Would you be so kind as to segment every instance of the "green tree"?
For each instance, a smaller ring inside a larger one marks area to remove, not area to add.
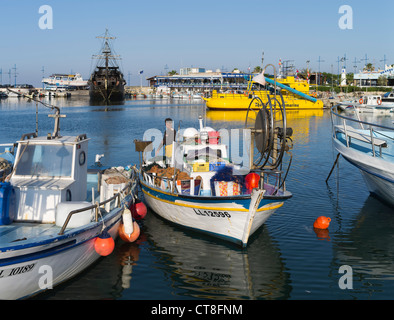
[[[377,79],[377,84],[380,86],[387,86],[388,80],[386,76],[382,75]]]
[[[365,71],[374,71],[375,69],[375,68],[372,63],[369,63],[365,65],[364,70]]]
[[[261,73],[263,71],[261,67],[260,66],[256,66],[253,71],[253,73]]]
[[[174,70],[171,71],[170,72],[169,70],[168,75],[173,76],[174,75],[178,75],[178,73]]]

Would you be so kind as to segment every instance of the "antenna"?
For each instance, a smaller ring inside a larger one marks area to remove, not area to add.
[[[44,71],[44,67],[43,65],[41,70],[42,72],[42,79],[44,79],[44,75],[45,69]],[[44,90],[44,81],[42,85],[43,87]]]
[[[365,58],[360,60],[365,61],[365,67],[367,64],[368,59],[369,60],[367,56],[367,54],[365,54]]]
[[[360,60],[359,62],[355,56],[353,63],[354,63],[353,68],[354,66],[354,75],[356,73],[357,69],[357,64],[361,62]]]
[[[130,81],[131,78],[130,77],[132,74],[129,70],[128,75],[128,84],[130,87],[131,79]]]
[[[386,67],[386,63],[387,59],[386,60],[386,56],[384,53],[384,57],[381,61],[380,59],[380,62],[384,62],[384,69]]]
[[[346,54],[343,55],[345,56],[341,59],[342,63],[343,61],[344,63],[343,67],[346,69],[346,61],[349,59],[346,58]]]
[[[325,61],[320,59],[320,55],[319,58],[317,62],[319,63],[319,81],[320,79],[320,64],[321,62],[325,62]],[[317,79],[316,80],[317,82]]]
[[[14,87],[16,87],[16,82],[17,74],[16,69],[17,71],[16,65],[16,63],[12,69],[14,70],[14,78],[15,82],[14,83]]]

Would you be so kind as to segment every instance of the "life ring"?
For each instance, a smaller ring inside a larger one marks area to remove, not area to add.
[[[363,104],[363,99],[361,97],[359,100],[359,104]]]
[[[380,105],[381,105],[382,102],[380,98],[377,99],[377,104]]]

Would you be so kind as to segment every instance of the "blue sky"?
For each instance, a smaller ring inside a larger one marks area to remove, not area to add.
[[[41,70],[44,65],[45,74],[77,72],[88,78],[94,66],[91,57],[99,51],[102,42],[95,37],[104,33],[106,28],[115,36],[114,49],[122,57],[121,66],[127,80],[130,71],[132,84],[139,85],[139,70],[144,70],[144,77],[163,74],[167,65],[170,70],[177,70],[181,67],[204,67],[208,69],[225,69],[229,71],[236,67],[246,72],[249,65],[253,67],[261,64],[261,54],[264,50],[265,63],[277,64],[279,59],[293,60],[298,69],[305,68],[308,59],[312,69],[317,70],[319,55],[323,61],[320,65],[321,71],[338,71],[337,59],[347,54],[347,70],[352,72],[355,58],[359,60],[366,57],[377,66],[384,66],[382,61],[385,54],[388,63],[394,63],[392,32],[394,28],[392,17],[394,2],[388,1],[342,0],[318,1],[300,0],[266,1],[200,0],[196,1],[162,0],[139,1],[129,0],[0,0],[0,27],[1,31],[0,52],[0,68],[3,72],[2,83],[9,83],[8,71],[17,64],[17,83],[30,83],[39,87],[42,76]],[[37,24],[41,16],[38,11],[41,5],[50,5],[53,10],[53,30],[41,30]],[[338,21],[342,15],[337,11],[341,5],[350,5],[353,10],[353,30],[343,30],[339,28]],[[357,65],[362,67],[363,61]]]

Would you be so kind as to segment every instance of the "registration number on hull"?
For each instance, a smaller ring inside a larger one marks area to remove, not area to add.
[[[207,210],[197,209],[193,208],[194,212],[198,215],[210,217],[216,217],[229,218],[232,216],[226,211],[217,211]]]

